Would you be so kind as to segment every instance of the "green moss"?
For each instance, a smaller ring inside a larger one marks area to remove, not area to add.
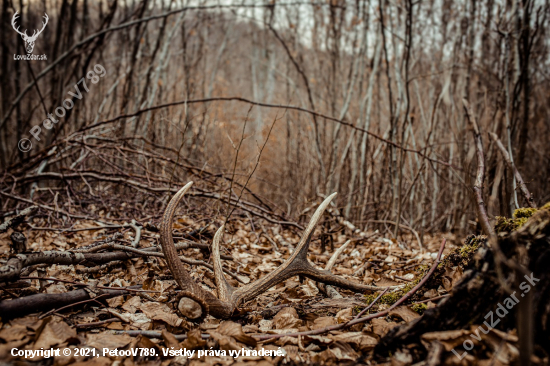
[[[537,210],[536,208],[520,208],[516,210],[515,210],[513,214],[513,217],[517,219],[522,218],[528,218],[532,216]]]
[[[496,216],[495,230],[497,233],[504,232],[510,232],[518,230],[522,226],[526,223],[529,218],[539,210],[535,208],[520,208],[515,210],[513,214],[513,218],[508,218],[500,216]],[[550,208],[550,203],[549,203],[542,207],[545,209]]]
[[[550,210],[550,202],[548,202],[543,206],[540,208],[543,209]]]
[[[479,248],[487,241],[487,237],[482,235],[478,236],[471,235],[466,238],[463,246],[457,248],[450,253],[438,264],[437,268],[432,275],[423,288],[437,288],[441,285],[442,277],[448,268],[458,266],[467,266]],[[429,270],[431,266],[427,265],[421,265],[416,268],[417,275],[415,280],[408,283],[401,289],[384,294],[376,303],[381,304],[392,305],[396,302],[419,283]],[[365,295],[365,301],[368,306],[376,299],[379,293]],[[420,288],[406,303],[420,300],[420,295],[423,292]],[[371,308],[368,313],[374,310]]]
[[[407,284],[402,288],[396,291],[389,292],[383,295],[377,302],[377,304],[383,304],[392,305],[396,302],[401,298],[415,286],[418,284],[423,276],[419,276],[417,279]],[[379,294],[372,294],[370,295],[365,295],[365,299],[367,306],[371,304],[376,299]],[[423,267],[425,266],[420,266]]]
[[[428,307],[426,303],[416,303],[418,304],[413,304],[411,307],[411,309],[421,315],[425,312],[424,311],[428,309]]]
[[[466,244],[459,248],[459,252],[462,258],[470,258],[472,254],[476,252],[479,248],[481,243],[477,242],[470,245]]]

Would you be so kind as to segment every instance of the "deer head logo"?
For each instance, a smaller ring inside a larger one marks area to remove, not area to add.
[[[27,52],[29,54],[33,52],[34,45],[37,38],[39,34],[43,31],[47,24],[49,19],[46,13],[45,14],[44,19],[45,17],[45,22],[43,22],[43,26],[41,30],[37,31],[38,30],[34,30],[33,35],[29,37],[26,32],[27,31],[26,29],[23,33],[19,31],[19,27],[16,28],[16,21],[18,14],[17,10],[16,12],[13,16],[12,21],[12,26],[16,32],[20,34],[25,43],[25,47]]]

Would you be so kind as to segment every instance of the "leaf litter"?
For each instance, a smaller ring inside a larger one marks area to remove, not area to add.
[[[2,288],[2,301],[34,294],[63,294],[89,284],[90,293],[99,286],[114,287],[138,286],[148,292],[135,292],[52,311],[37,309],[32,314],[17,318],[0,320],[0,359],[15,362],[25,360],[10,353],[12,349],[62,348],[129,349],[138,347],[155,348],[159,356],[104,356],[94,357],[62,355],[51,360],[32,360],[55,365],[81,364],[86,365],[119,364],[194,365],[363,364],[412,365],[411,349],[406,348],[387,360],[373,359],[372,352],[378,341],[394,327],[418,320],[426,309],[433,308],[459,281],[475,250],[465,254],[460,242],[458,247],[448,246],[445,252],[446,258],[426,285],[403,305],[394,309],[385,317],[318,335],[287,336],[259,343],[253,336],[269,334],[285,334],[320,329],[350,321],[380,294],[355,294],[349,290],[336,289],[341,297],[329,298],[314,281],[296,277],[277,285],[242,306],[242,311],[230,321],[221,321],[210,316],[197,323],[186,321],[175,309],[174,297],[178,289],[163,259],[156,257],[139,257],[91,268],[81,265],[62,265],[36,266],[23,278]],[[373,313],[386,309],[419,281],[434,259],[442,236],[425,236],[424,251],[412,237],[402,236],[400,243],[377,234],[365,240],[354,240],[338,257],[330,272],[361,283],[379,286],[399,286],[403,288],[387,292],[367,313]],[[233,260],[224,260],[224,266],[237,275],[240,282],[248,283],[274,270],[289,256],[299,240],[299,232],[261,220],[252,227],[249,220],[234,219],[227,226],[228,234],[222,252]],[[27,227],[28,250],[35,252],[72,250],[89,246],[108,238],[114,231],[109,229],[82,231],[31,230]],[[507,365],[517,358],[517,335],[493,329],[488,336],[474,343],[487,360],[495,359],[498,364]],[[450,351],[469,337],[469,329],[427,333],[422,336],[422,344],[410,347],[428,350],[436,343],[441,344],[447,354],[444,363],[459,364]],[[284,350],[284,356],[209,356],[200,358],[183,356],[163,357],[161,350],[181,348],[192,350]],[[307,258],[319,268],[325,268],[333,253],[328,247],[323,253],[319,238],[322,229],[317,229]],[[212,271],[203,267],[186,265],[196,280],[210,290],[215,290]],[[182,234],[201,228],[202,219],[184,215],[175,221],[174,230]],[[143,228],[138,249],[159,246],[158,233]],[[209,251],[190,247],[179,251],[185,257],[209,262]],[[0,235],[0,252],[3,266],[10,255],[10,230]],[[216,225],[211,223],[197,241],[209,245]],[[334,236],[334,251],[351,238],[342,231]],[[98,223],[78,220],[71,228],[84,229],[96,228]],[[136,234],[131,230],[125,230],[119,244],[130,245]],[[44,226],[44,220],[33,218],[32,226]],[[461,364],[475,362],[470,354]],[[227,277],[232,286],[239,285],[234,278]]]

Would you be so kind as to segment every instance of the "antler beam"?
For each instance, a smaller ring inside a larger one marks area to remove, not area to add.
[[[196,320],[210,314],[215,317],[224,319],[229,318],[240,305],[254,298],[275,285],[297,275],[302,275],[319,282],[359,292],[384,290],[384,288],[359,284],[332,274],[328,271],[315,268],[307,259],[307,251],[316,226],[325,210],[337,193],[334,193],[325,199],[315,212],[306,228],[296,249],[288,259],[274,271],[256,281],[239,288],[232,287],[225,279],[220,256],[220,243],[223,235],[224,225],[218,229],[213,239],[212,252],[215,281],[217,288],[217,297],[195,282],[184,267],[178,256],[172,237],[172,221],[177,206],[192,184],[191,181],[177,192],[170,201],[164,213],[160,227],[160,233],[161,245],[170,270],[181,290],[178,307],[185,317]]]

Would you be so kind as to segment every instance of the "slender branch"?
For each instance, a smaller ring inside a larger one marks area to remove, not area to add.
[[[473,128],[472,130],[475,142],[477,153],[478,166],[476,180],[473,187],[474,195],[477,204],[476,207],[477,215],[484,233],[488,236],[490,236],[495,233],[489,221],[486,207],[483,198],[483,186],[485,174],[485,162],[483,146],[479,127],[467,100],[463,98],[463,105],[468,120]]]
[[[503,144],[495,133],[488,133],[497,145],[500,151],[502,156],[508,167],[514,174],[517,182],[523,195],[530,207],[535,208],[537,207],[531,194],[523,180],[520,174]]]

